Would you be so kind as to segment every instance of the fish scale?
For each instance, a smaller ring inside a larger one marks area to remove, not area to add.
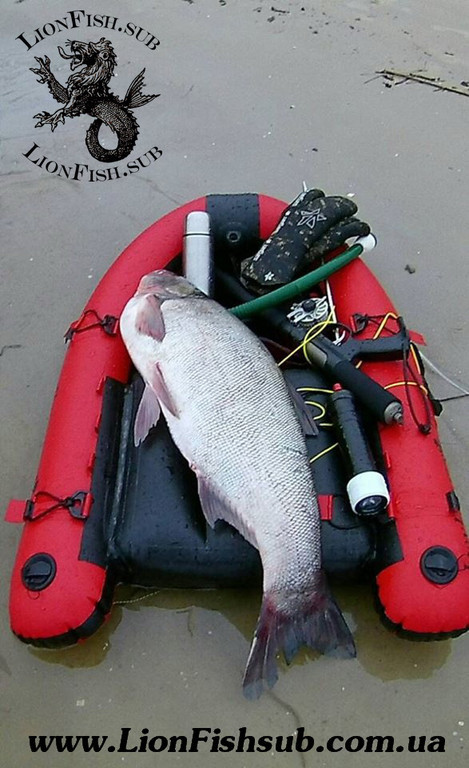
[[[179,419],[163,409],[175,442],[189,461],[227,495],[239,499],[237,511],[245,524],[255,529],[257,544],[272,557],[272,547],[297,556],[298,562],[291,566],[295,582],[301,583],[302,573],[299,567],[310,563],[312,551],[316,565],[320,567],[319,515],[304,437],[282,376],[273,359],[259,340],[243,325],[216,303],[197,299],[165,301],[161,307],[167,333],[161,345],[159,361],[167,386],[181,405]],[[290,535],[279,545],[275,535],[289,531]],[[252,505],[250,499],[260,497],[263,506]],[[182,333],[181,314],[187,331]],[[200,303],[206,304],[204,312],[200,311]],[[218,350],[215,359],[212,349]],[[221,434],[216,426],[221,424]]]
[[[146,383],[135,426],[136,441],[142,440],[162,410],[172,436],[197,477],[202,510],[211,526],[220,518],[231,524],[260,551],[264,574],[264,596],[244,678],[244,693],[251,698],[258,697],[265,686],[271,687],[277,679],[276,652],[282,649],[288,663],[303,643],[326,653],[349,656],[355,653],[353,639],[337,606],[327,588],[321,566],[320,516],[304,435],[284,378],[266,347],[244,324],[216,302],[204,296],[186,280],[162,269],[143,278],[135,296],[128,302],[120,321],[122,336],[131,357]]]

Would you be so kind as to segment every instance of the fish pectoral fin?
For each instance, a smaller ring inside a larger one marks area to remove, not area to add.
[[[145,439],[151,429],[158,421],[161,411],[157,396],[150,386],[146,384],[136,415],[134,425],[134,443],[136,447]]]
[[[199,474],[196,469],[198,484],[198,492],[201,506],[205,517],[209,525],[213,528],[218,520],[222,520],[234,527],[251,545],[257,548],[257,543],[254,533],[243,521],[237,513],[233,506],[215,486],[206,478]]]
[[[161,303],[156,296],[150,294],[145,296],[141,306],[138,311],[136,317],[136,328],[140,333],[151,337],[158,341],[162,341],[165,335],[165,328],[163,315],[161,309]]]
[[[315,421],[308,406],[303,399],[302,395],[290,381],[286,380],[287,385],[296,413],[305,436],[317,436],[319,432],[318,426]]]
[[[151,378],[149,383],[160,403],[164,405],[172,415],[178,418],[179,416],[179,412],[169,391],[166,385],[165,379],[159,363],[156,363],[153,367],[151,373]]]
[[[199,500],[205,517],[209,525],[213,528],[218,519],[225,519],[225,511],[226,503],[217,490],[210,482],[195,470],[197,475]]]

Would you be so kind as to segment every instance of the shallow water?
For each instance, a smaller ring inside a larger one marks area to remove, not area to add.
[[[464,382],[469,382],[467,347],[467,98],[413,82],[388,89],[376,69],[419,70],[456,85],[468,79],[468,12],[462,0],[445,3],[395,0],[273,4],[258,0],[174,0],[102,3],[99,10],[140,25],[162,41],[154,51],[127,35],[107,30],[119,56],[113,88],[122,97],[135,74],[146,67],[144,92],[162,95],[139,112],[140,134],[133,158],[158,145],[163,157],[125,178],[102,183],[59,178],[25,157],[35,142],[44,156],[69,164],[91,162],[83,141],[89,117],[69,118],[54,131],[34,128],[33,114],[57,108],[44,85],[38,84],[28,67],[37,66],[33,55],[47,56],[62,83],[70,72],[56,51],[69,38],[98,40],[103,28],[60,31],[30,49],[15,37],[23,32],[32,43],[35,29],[66,14],[70,7],[62,1],[46,5],[2,1],[2,90],[7,107],[4,118],[2,272],[5,276],[0,285],[0,505],[4,510],[10,497],[29,498],[63,356],[62,333],[81,311],[92,289],[122,249],[144,228],[177,205],[208,192],[258,191],[288,200],[298,193],[303,179],[333,194],[351,194],[380,240],[378,249],[367,258],[409,324],[427,335],[429,358]],[[242,699],[241,680],[260,601],[259,591],[160,591],[147,595],[139,588],[119,587],[109,622],[84,644],[60,652],[27,648],[11,635],[8,625],[8,587],[20,529],[4,523],[0,543],[1,594],[0,648],[2,763],[6,768],[76,766],[216,766],[258,768],[266,764],[331,767],[363,765],[363,752],[209,752],[218,727],[224,735],[285,736],[302,728],[321,745],[330,737],[389,735],[406,747],[410,736],[442,736],[447,752],[398,752],[373,754],[374,767],[467,766],[469,717],[466,674],[469,636],[437,643],[415,643],[397,638],[382,626],[374,609],[371,584],[336,586],[335,593],[355,634],[358,654],[354,661],[338,661],[302,651],[289,668],[281,665],[277,687],[253,704]],[[114,752],[58,754],[30,753],[27,737],[32,734],[107,735],[115,745],[128,727],[128,749],[145,745],[145,737],[191,735],[194,728],[213,729],[197,752]],[[467,399],[448,403],[440,420],[440,436],[464,511],[469,497],[466,467],[468,422]],[[436,394],[452,395],[451,388],[432,374],[430,382]]]

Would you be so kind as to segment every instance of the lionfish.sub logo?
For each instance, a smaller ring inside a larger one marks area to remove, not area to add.
[[[111,42],[103,37],[99,41],[86,43],[75,40],[66,42],[69,52],[58,46],[58,52],[62,58],[70,61],[71,74],[64,85],[60,83],[51,71],[51,62],[48,56],[35,58],[39,66],[30,70],[38,77],[38,82],[46,84],[53,98],[62,105],[54,113],[42,112],[35,115],[37,129],[48,125],[53,132],[67,118],[73,118],[82,115],[88,115],[95,118],[87,130],[85,139],[88,150],[92,157],[101,162],[110,163],[120,161],[129,155],[137,142],[139,125],[133,113],[135,109],[144,106],[161,94],[144,95],[143,90],[145,68],[132,81],[124,97],[121,99],[110,91],[109,83],[118,62]],[[107,126],[117,135],[117,147],[110,149],[104,147],[99,140],[99,133],[103,124]]]

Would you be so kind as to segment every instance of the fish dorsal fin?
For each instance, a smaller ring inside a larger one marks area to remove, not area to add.
[[[222,492],[219,491],[211,481],[196,470],[195,471],[198,482],[198,492],[201,506],[205,517],[209,525],[213,528],[217,520],[223,520],[232,526],[252,545],[257,548],[257,542],[255,536],[254,531],[245,524],[232,505]]]
[[[160,414],[160,407],[157,396],[152,388],[148,385],[146,385],[136,414],[134,426],[134,442],[137,447],[147,436],[150,430],[158,421]]]
[[[136,328],[141,334],[149,336],[158,341],[162,341],[165,335],[165,328],[163,315],[161,309],[161,303],[157,297],[151,294],[147,294],[144,298],[136,316]]]
[[[151,368],[151,377],[149,381],[150,386],[156,395],[160,403],[164,405],[173,416],[179,417],[179,412],[176,406],[169,390],[166,385],[163,373],[158,362]]]

